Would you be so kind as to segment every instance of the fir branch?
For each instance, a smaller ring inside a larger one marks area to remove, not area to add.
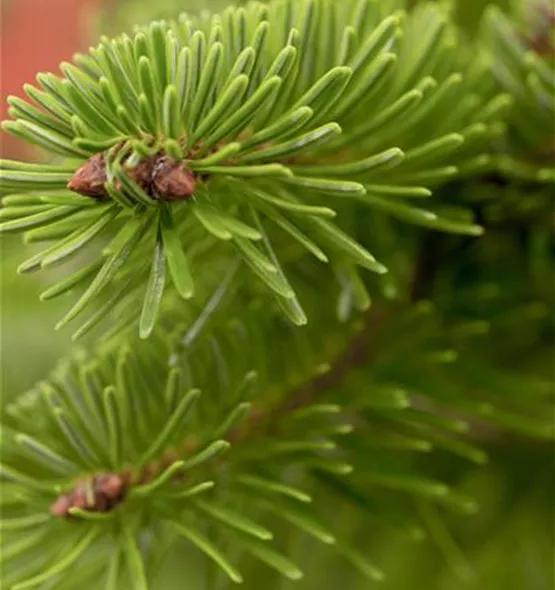
[[[326,505],[328,499],[352,509],[360,521],[376,517],[408,528],[404,513],[416,501],[473,513],[477,504],[434,476],[413,454],[436,452],[482,464],[486,453],[460,435],[475,419],[536,438],[552,440],[554,428],[543,419],[551,402],[551,383],[506,373],[489,354],[488,330],[507,329],[497,311],[483,314],[483,295],[459,293],[459,284],[443,261],[437,231],[467,236],[461,258],[482,231],[466,201],[447,185],[498,169],[540,184],[552,178],[549,167],[515,159],[515,145],[536,149],[542,140],[553,78],[541,57],[514,45],[513,25],[496,9],[489,10],[478,50],[470,52],[447,11],[435,4],[421,4],[404,14],[401,2],[276,0],[267,7],[253,1],[219,15],[155,22],[129,35],[108,39],[61,68],[63,76],[38,75],[39,87],[25,87],[29,101],[10,98],[12,118],[3,128],[43,148],[58,160],[48,164],[1,161],[2,232],[23,232],[26,242],[49,241],[48,247],[20,265],[20,272],[37,272],[86,252],[86,265],[42,293],[45,299],[76,289],[79,297],[59,324],[60,328],[90,309],[94,312],[74,333],[79,338],[105,320],[113,325],[94,349],[78,353],[4,411],[2,524],[7,540],[7,584],[18,589],[56,583],[82,588],[111,555],[106,587],[148,588],[154,576],[157,547],[178,547],[185,538],[235,583],[242,581],[234,549],[294,580],[303,572],[273,542],[270,515],[334,548],[372,582],[384,575],[341,531]],[[426,302],[440,274],[453,293],[434,304]],[[512,300],[507,312],[520,330],[536,311],[515,307]],[[307,253],[333,270],[340,294],[338,303],[329,276]],[[126,331],[139,319],[141,343]],[[239,259],[262,281],[257,283],[235,263]],[[37,534],[20,543],[32,527]]]
[[[71,258],[92,240],[81,239],[85,224],[95,225],[114,204],[118,214],[103,227],[104,242],[115,238],[118,248],[103,249],[101,239],[91,241],[90,250],[103,266],[59,327],[73,321],[92,305],[126,301],[126,307],[141,305],[139,292],[146,286],[141,308],[154,308],[140,326],[141,337],[149,337],[168,282],[185,298],[194,297],[194,243],[190,240],[192,217],[200,223],[195,228],[206,240],[231,242],[251,269],[282,302],[286,316],[302,326],[308,319],[280,267],[280,244],[273,246],[274,225],[290,228],[300,243],[326,261],[339,257],[378,274],[388,269],[340,229],[338,222],[325,223],[317,217],[329,204],[352,207],[361,203],[411,223],[442,231],[479,235],[481,230],[472,223],[451,218],[446,210],[430,210],[411,205],[410,199],[431,195],[430,190],[458,173],[488,159],[500,109],[485,115],[478,105],[448,116],[449,100],[464,78],[459,72],[443,72],[437,64],[448,62],[450,25],[443,10],[427,5],[415,8],[406,19],[369,4],[341,6],[348,32],[354,24],[360,38],[346,54],[341,34],[325,40],[331,51],[315,56],[311,19],[332,20],[334,8],[322,1],[304,0],[303,9],[295,13],[295,21],[284,21],[286,10],[267,15],[255,2],[235,11],[251,36],[236,44],[234,23],[226,32],[214,21],[186,17],[177,23],[155,22],[129,36],[105,39],[73,64],[62,64],[63,77],[39,75],[41,89],[26,87],[30,102],[11,99],[13,120],[3,124],[6,130],[57,154],[75,159],[75,168],[1,161],[2,192],[10,198],[16,193],[42,191],[36,202],[45,208],[17,210],[5,201],[7,219],[0,227],[3,232],[26,232],[27,239],[59,237],[72,244],[63,257]],[[261,233],[246,229],[251,211],[259,216],[275,259],[272,263],[256,243]],[[185,280],[174,266],[156,282],[148,279],[168,260],[177,259],[187,268]],[[23,266],[29,272],[48,266],[48,249]],[[169,253],[166,240],[151,239],[161,233],[163,218],[174,227]],[[479,92],[479,79],[469,79],[467,92]],[[138,262],[145,257],[153,261],[151,273]],[[110,281],[124,286],[111,295],[107,293]],[[75,332],[76,339],[89,330],[89,320]],[[412,55],[413,39],[419,39],[422,52]],[[134,240],[140,240],[141,256],[133,256]],[[65,207],[48,200],[49,194],[63,200]],[[133,283],[125,287],[124,274],[133,274]],[[95,325],[104,312],[97,312],[91,320]],[[288,6],[288,0],[276,0],[276,6]],[[278,32],[286,28],[290,31],[284,40]],[[419,28],[425,22],[423,38]]]

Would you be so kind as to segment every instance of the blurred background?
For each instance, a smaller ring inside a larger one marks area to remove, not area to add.
[[[362,540],[389,576],[380,586],[384,590],[553,590],[555,586],[555,515],[553,511],[555,463],[553,449],[522,441],[513,441],[490,450],[490,466],[476,468],[464,463],[437,466],[438,471],[477,499],[481,506],[480,512],[473,518],[430,514],[422,515],[431,531],[432,542],[416,542],[400,533],[368,530]],[[7,118],[6,97],[12,94],[22,96],[23,83],[33,82],[38,71],[58,71],[58,62],[70,59],[75,51],[84,51],[101,34],[114,34],[156,18],[170,17],[182,11],[194,12],[203,9],[219,9],[228,2],[219,0],[2,0],[0,43],[2,73],[0,81],[2,118]],[[33,247],[23,245],[19,236],[0,238],[1,270],[0,299],[1,364],[0,368],[3,404],[46,375],[56,362],[70,347],[69,334],[54,332],[55,321],[66,306],[63,299],[40,304],[38,294],[51,279],[44,273],[21,277],[15,272],[19,263],[32,254]],[[367,587],[341,562],[329,561],[329,554],[314,545],[297,547],[306,566],[306,582],[296,583],[295,588],[311,590],[343,589],[360,590]],[[456,9],[459,20],[470,36],[486,3],[479,0],[460,0]],[[34,158],[34,154],[16,140],[1,135],[1,157]],[[508,6],[508,0],[496,3]]]

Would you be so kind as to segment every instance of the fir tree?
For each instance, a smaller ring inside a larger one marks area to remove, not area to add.
[[[439,457],[484,464],[491,439],[513,435],[548,441],[553,437],[551,383],[538,372],[514,369],[515,359],[549,350],[553,229],[552,215],[554,91],[552,29],[516,12],[512,18],[493,7],[484,14],[478,35],[469,40],[446,6],[424,3],[408,9],[401,0],[274,0],[152,23],[100,43],[61,67],[62,75],[38,74],[37,85],[24,87],[28,100],[9,98],[12,120],[3,123],[4,130],[44,149],[48,157],[37,163],[1,160],[2,233],[22,232],[25,242],[45,245],[18,268],[22,274],[65,269],[40,296],[44,301],[64,295],[71,303],[56,328],[69,328],[80,345],[45,379],[3,408],[2,467],[3,584],[14,590],[30,588],[159,588],[164,576],[176,588],[226,589],[234,581],[253,589],[303,577],[304,555],[294,555],[289,541],[298,531],[322,543],[372,584],[387,575],[374,561],[366,543],[371,524],[380,521],[416,539],[441,527],[440,511],[476,512],[476,501],[438,474]],[[172,578],[171,554],[190,566]]]

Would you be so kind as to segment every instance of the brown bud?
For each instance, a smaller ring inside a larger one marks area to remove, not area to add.
[[[87,162],[76,171],[70,180],[67,185],[68,189],[83,195],[99,199],[105,198],[108,196],[104,185],[107,181],[104,154],[96,154],[90,158]]]
[[[173,201],[174,200],[184,200],[189,198],[194,194],[196,186],[196,181],[193,172],[187,169],[182,163],[176,162],[165,156],[158,158],[152,173],[152,189],[153,195],[163,200]]]
[[[61,495],[50,507],[50,511],[52,515],[60,517],[65,517],[69,514],[69,510],[72,505],[72,502],[69,496],[65,495]]]
[[[90,483],[84,480],[76,482],[75,487],[68,493],[59,497],[50,507],[51,514],[55,516],[71,519],[70,512],[70,508],[78,508],[92,512],[106,512],[111,510],[121,503],[125,498],[129,483],[129,478],[125,475],[108,473],[96,475],[92,481],[91,498],[88,498],[87,492],[87,488]]]
[[[126,174],[147,193],[156,198],[170,201],[187,199],[194,194],[196,183],[195,175],[180,162],[177,162],[160,153],[156,155],[142,160],[133,168],[124,168]],[[67,187],[74,192],[97,199],[104,199],[109,197],[105,187],[107,179],[105,156],[97,153],[76,171],[68,183]],[[117,182],[116,188],[122,191],[122,186]]]
[[[123,477],[115,474],[104,474],[97,477],[96,480],[95,491],[100,494],[111,500],[115,500],[121,497],[125,490],[126,483]]]
[[[124,167],[125,173],[139,186],[150,195],[151,189],[151,180],[154,167],[156,160],[156,156],[153,157],[147,158],[140,161],[135,167],[131,168]],[[118,183],[117,189],[122,190]]]
[[[77,486],[72,495],[72,506],[77,508],[84,509],[88,508],[89,506],[86,487],[84,482],[80,482]]]

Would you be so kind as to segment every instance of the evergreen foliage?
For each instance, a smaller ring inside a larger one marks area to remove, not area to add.
[[[551,380],[512,368],[514,358],[552,338],[550,276],[554,246],[551,211],[555,167],[552,154],[555,80],[553,65],[499,9],[487,10],[472,48],[443,4],[424,3],[408,9],[401,0],[276,0],[150,24],[101,43],[61,67],[62,76],[38,74],[38,86],[25,86],[28,101],[10,97],[11,118],[2,128],[46,150],[47,162],[0,161],[1,233],[23,233],[23,241],[44,247],[20,265],[20,273],[33,273],[63,266],[64,272],[40,297],[72,300],[57,329],[78,320],[72,335],[84,343],[45,379],[4,407],[2,433],[2,569],[6,589],[157,588],[172,550],[196,551],[209,563],[203,588],[225,588],[230,581],[260,588],[259,562],[290,581],[303,577],[303,564],[292,559],[285,540],[296,530],[315,538],[374,583],[386,575],[335,513],[341,506],[355,512],[361,528],[379,520],[415,539],[427,534],[421,516],[437,509],[474,514],[476,501],[437,476],[427,454],[482,464],[488,460],[481,443],[503,431],[544,441],[553,438]],[[517,201],[523,185],[531,195],[526,204]],[[190,584],[201,574],[198,560]]]

